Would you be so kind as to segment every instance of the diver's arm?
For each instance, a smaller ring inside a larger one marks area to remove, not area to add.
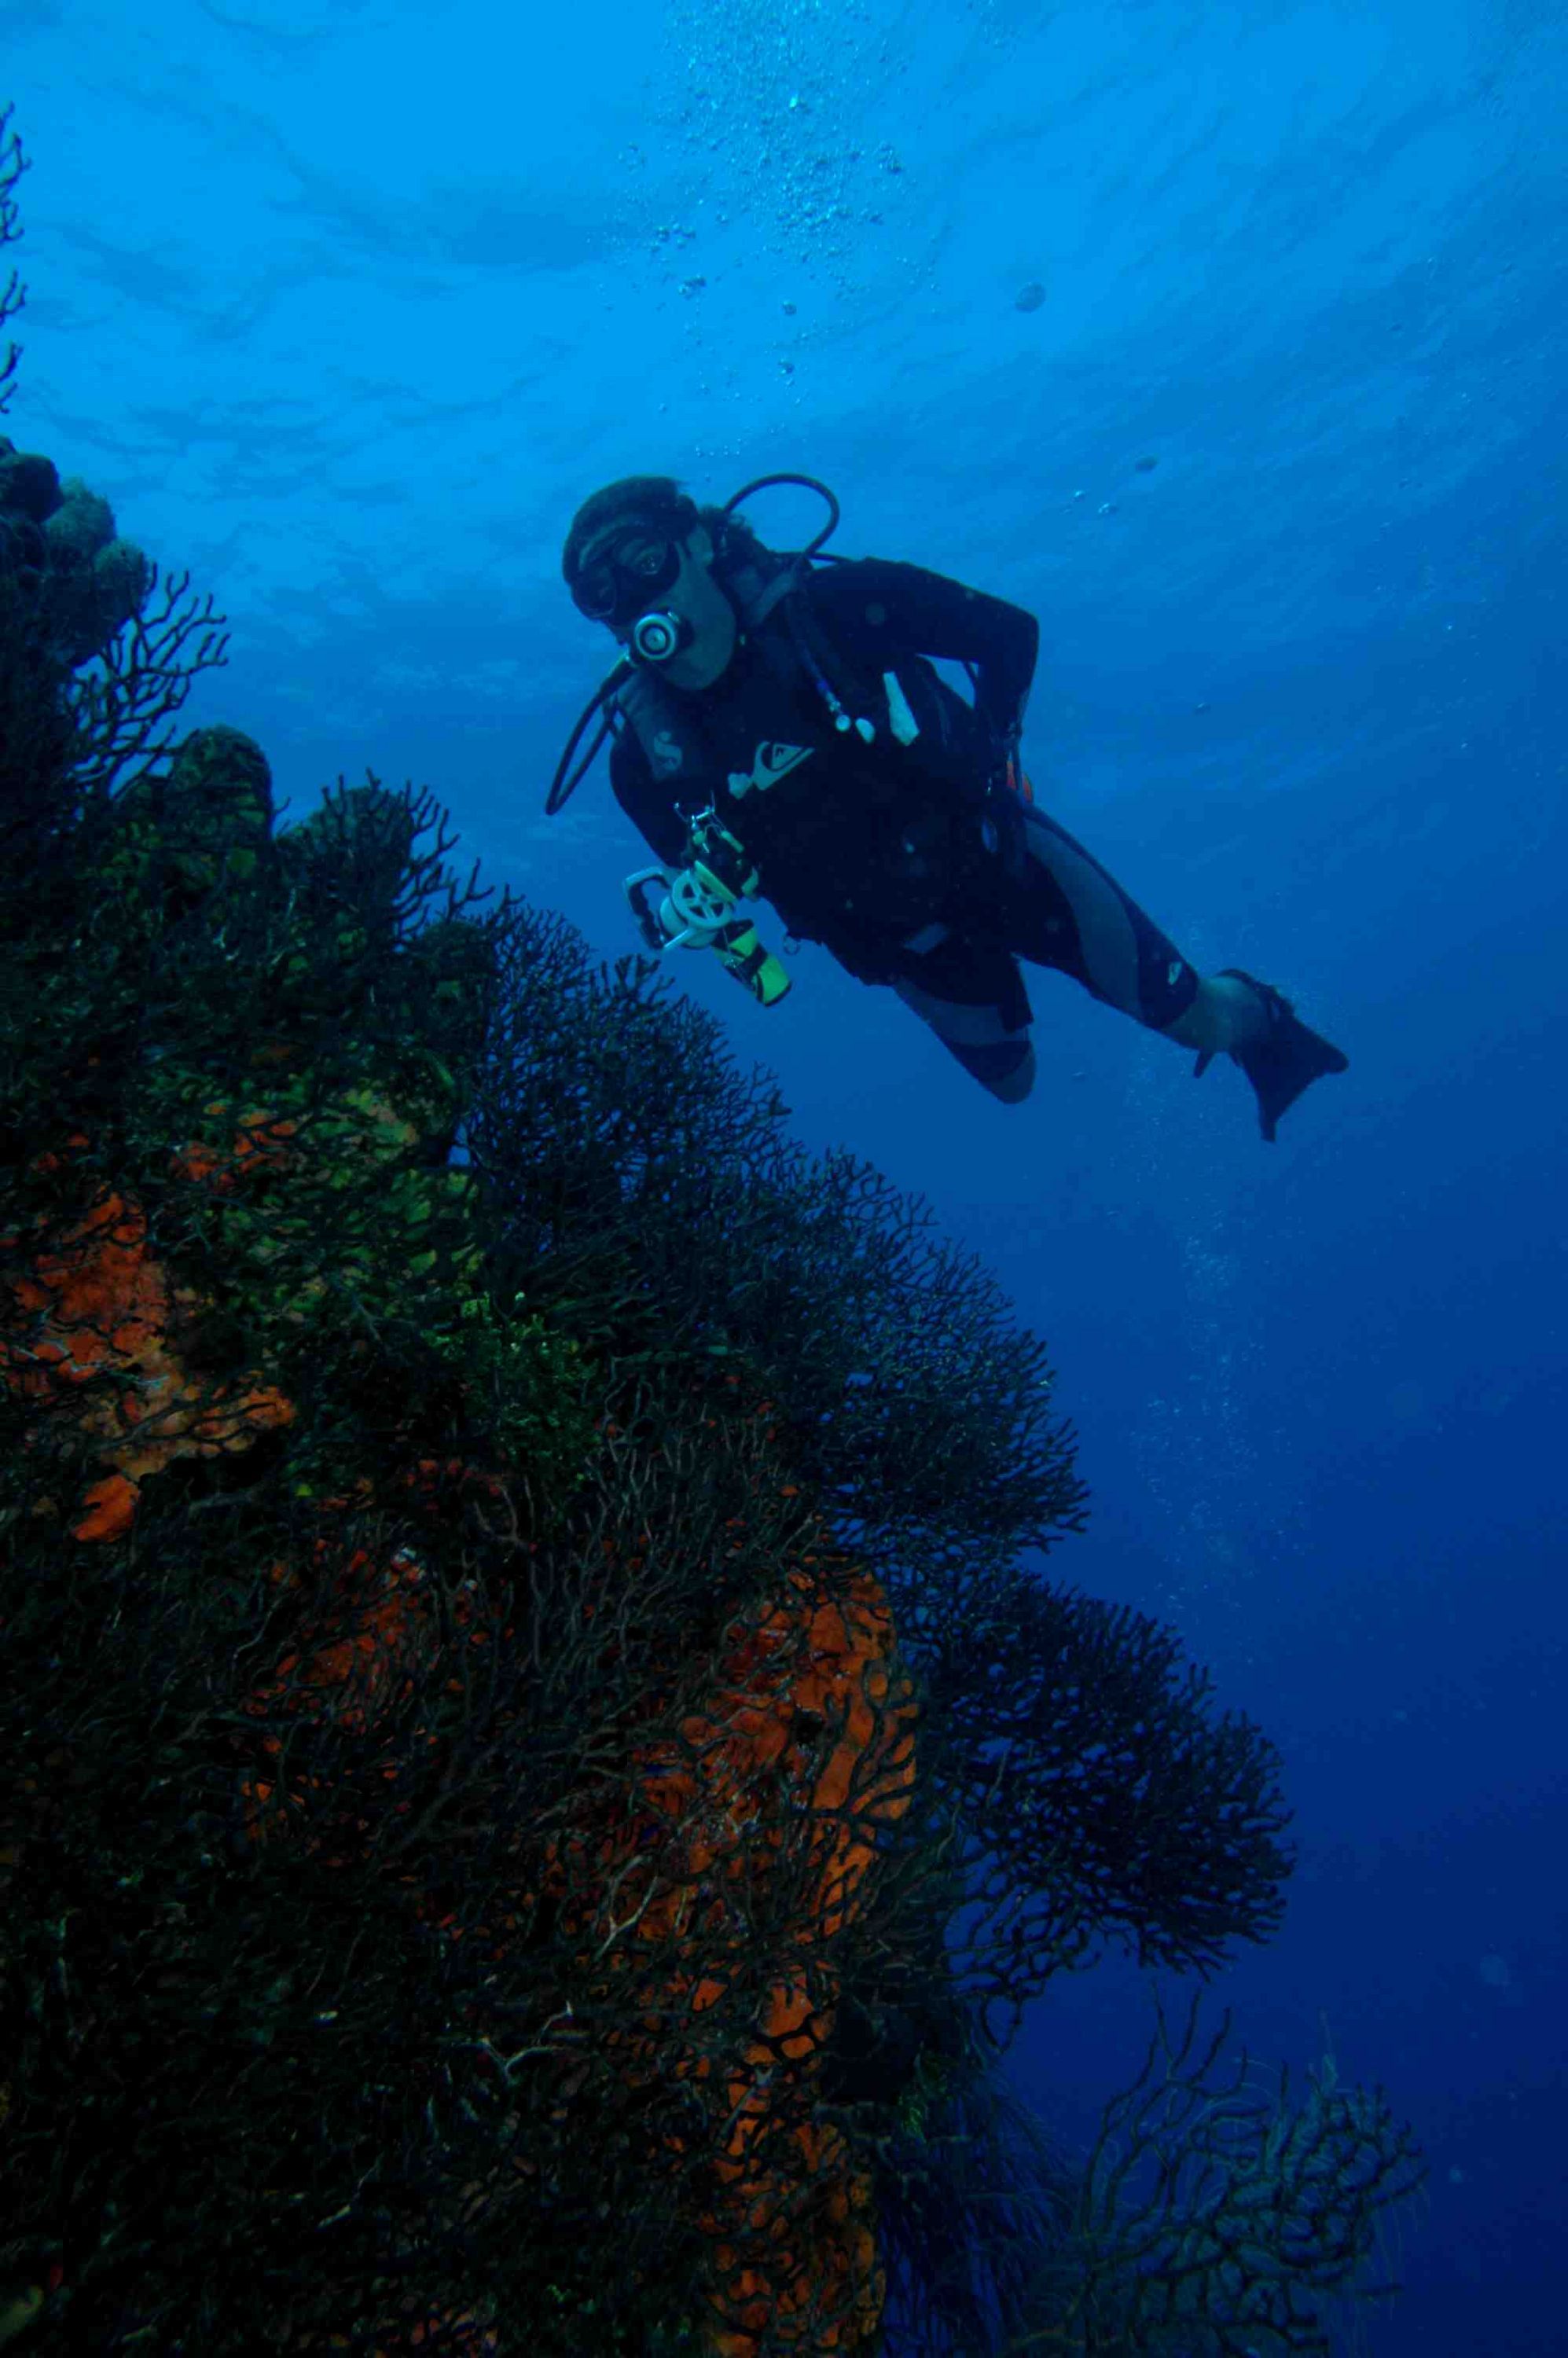
[[[901,649],[973,664],[979,672],[976,709],[999,739],[1012,740],[1019,732],[1038,654],[1039,626],[1034,616],[1020,607],[913,564],[867,557],[824,568],[812,577],[812,599],[827,624],[880,668],[894,662]]]
[[[663,864],[675,867],[684,860],[687,829],[668,788],[654,777],[635,733],[628,727],[615,740],[611,750],[610,771],[611,788],[617,803]]]

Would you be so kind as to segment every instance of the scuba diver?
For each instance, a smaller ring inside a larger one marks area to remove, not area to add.
[[[1038,651],[1038,623],[1027,611],[907,562],[820,556],[840,514],[834,494],[812,477],[774,473],[747,485],[721,508],[698,506],[669,476],[629,476],[595,492],[576,512],[563,548],[563,575],[579,612],[611,631],[623,653],[578,721],[545,806],[560,809],[609,737],[614,796],[661,863],[626,879],[627,898],[650,948],[711,948],[764,1006],[784,996],[791,979],[738,904],[764,896],[795,938],[818,941],[857,979],[889,986],[984,1087],[1008,1104],[1027,1097],[1036,1071],[1021,959],[1068,973],[1098,999],[1196,1053],[1195,1073],[1227,1053],[1254,1087],[1263,1139],[1314,1079],[1346,1069],[1346,1056],[1300,1021],[1281,991],[1236,968],[1202,977],[1091,855],[1036,805],[1021,761],[1022,725]],[[736,511],[742,498],[778,482],[806,485],[828,502],[829,520],[802,552],[767,549]],[[949,658],[968,671],[972,702],[942,677],[931,658]],[[597,714],[599,733],[569,777],[576,748]]]

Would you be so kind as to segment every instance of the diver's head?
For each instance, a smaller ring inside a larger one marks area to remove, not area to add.
[[[670,477],[630,477],[610,484],[585,500],[573,520],[563,551],[562,573],[580,612],[608,627],[630,654],[683,689],[700,690],[716,681],[730,664],[739,626],[734,608],[712,572],[715,542],[695,503]]]

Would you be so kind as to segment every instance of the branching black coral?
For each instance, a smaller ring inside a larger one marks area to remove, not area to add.
[[[173,748],[173,723],[198,676],[225,660],[223,620],[208,599],[192,596],[186,575],[167,579],[135,547],[116,536],[112,510],[78,480],[61,483],[52,462],[0,438],[0,859],[15,863],[35,855],[67,808],[107,793],[133,770],[152,768]],[[0,249],[20,234],[15,190],[27,164],[6,110],[0,114]],[[0,413],[9,405],[20,349],[9,341],[0,361]],[[0,289],[0,330],[21,307],[25,292],[14,270]]]
[[[932,1676],[931,1692],[947,1736],[944,1771],[965,1793],[965,1819],[975,1851],[969,1942],[991,1964],[980,1985],[1012,2001],[1108,1938],[1121,1942],[1142,1964],[1212,1969],[1237,1941],[1266,1939],[1278,1925],[1291,1859],[1280,1838],[1288,1821],[1274,1747],[1241,1714],[1214,1714],[1208,1673],[1184,1660],[1174,1635],[1137,1612],[1033,1583],[1014,1581],[1006,1621],[978,1669],[968,1644]]]
[[[70,726],[69,763],[71,781],[81,794],[104,793],[135,767],[146,768],[168,754],[176,741],[172,725],[199,674],[223,664],[228,642],[223,621],[210,598],[192,596],[187,574],[162,579],[155,567],[146,568],[128,614],[114,622],[96,664],[72,676],[66,696]]]
[[[21,233],[16,189],[28,164],[12,124],[13,107],[8,103],[0,110],[0,249],[16,241]],[[26,291],[14,267],[0,287],[0,330],[24,307]],[[14,388],[20,347],[8,339],[0,365],[0,415],[8,407]]]
[[[840,1536],[915,1573],[944,1545],[1046,1546],[1081,1522],[1084,1491],[1073,1469],[1072,1433],[1056,1412],[1044,1347],[1021,1328],[990,1276],[934,1234],[929,1211],[849,1154],[809,1157],[784,1133],[784,1109],[765,1076],[741,1076],[711,1018],[676,999],[646,961],[598,969],[570,927],[524,907],[504,951],[500,1019],[466,1130],[474,1163],[505,1212],[510,1265],[534,1299],[568,1299],[587,1316],[596,1291],[620,1321],[638,1308],[650,1347],[751,1367],[774,1399],[799,1474],[828,1500]]]
[[[1037,2115],[1000,2084],[982,2050],[961,2047],[945,2067],[923,2070],[879,2154],[879,2185],[898,2349],[908,2358],[1277,2358],[1357,2346],[1364,2313],[1395,2289],[1386,2271],[1402,2211],[1424,2177],[1420,2158],[1380,2093],[1344,2088],[1330,2055],[1294,2091],[1285,2072],[1270,2078],[1230,2046],[1228,2016],[1205,2031],[1195,2001],[1173,2032],[1157,1996],[1155,2029],[1139,2078],[1108,2104],[1091,2152],[1078,2159],[1046,2134]]]
[[[1101,2133],[1080,2180],[1075,2212],[1055,2266],[1059,2286],[1037,2288],[1038,2322],[1005,2345],[1007,2353],[1068,2351],[1099,2358],[1250,2358],[1295,2352],[1325,2358],[1332,2346],[1325,2312],[1340,2296],[1376,2300],[1395,2288],[1368,2278],[1389,2216],[1412,2194],[1424,2174],[1417,2153],[1380,2093],[1342,2088],[1331,2056],[1309,2074],[1296,2097],[1284,2072],[1270,2085],[1244,2055],[1227,2060],[1228,2016],[1206,2037],[1195,2000],[1174,2038],[1162,2013],[1140,2079],[1107,2108]]]

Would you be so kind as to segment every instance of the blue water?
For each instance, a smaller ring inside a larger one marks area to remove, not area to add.
[[[980,1252],[1052,1345],[1096,1509],[1054,1569],[1167,1619],[1283,1747],[1303,1855],[1283,1933],[1220,1982],[1255,2052],[1305,2062],[1330,2039],[1345,2076],[1385,2082],[1430,2153],[1431,2191],[1403,2242],[1404,2303],[1372,2332],[1379,2358],[1542,2358],[1566,2351],[1563,1467],[1568,1274],[1563,1122],[1564,486],[1568,16],[1540,0],[1122,0],[604,5],[550,16],[481,0],[175,0],[142,18],[114,0],[4,5],[6,89],[27,147],[22,385],[7,430],[111,498],[124,532],[216,593],[234,629],[231,665],[189,707],[259,736],[297,819],[340,771],[430,784],[489,877],[560,907],[607,953],[632,946],[618,880],[645,858],[597,777],[553,824],[540,811],[557,747],[608,653],[562,595],[557,549],[577,501],[620,472],[669,470],[709,499],[777,466],[824,473],[844,499],[839,549],[914,559],[1027,604],[1044,633],[1025,750],[1040,795],[1200,966],[1238,965],[1279,981],[1353,1060],[1260,1142],[1248,1087],[1227,1063],[1195,1085],[1188,1058],[1048,975],[1033,980],[1042,1079],[1023,1108],[992,1104],[895,1003],[806,950],[788,1001],[766,1014],[698,957],[680,970],[743,1055],[774,1067],[806,1141],[852,1144]],[[1074,2137],[1137,2061],[1148,2016],[1135,1976],[1113,1966],[1056,1986],[1025,2026],[1010,2068]],[[804,493],[751,512],[781,546],[816,523]]]

